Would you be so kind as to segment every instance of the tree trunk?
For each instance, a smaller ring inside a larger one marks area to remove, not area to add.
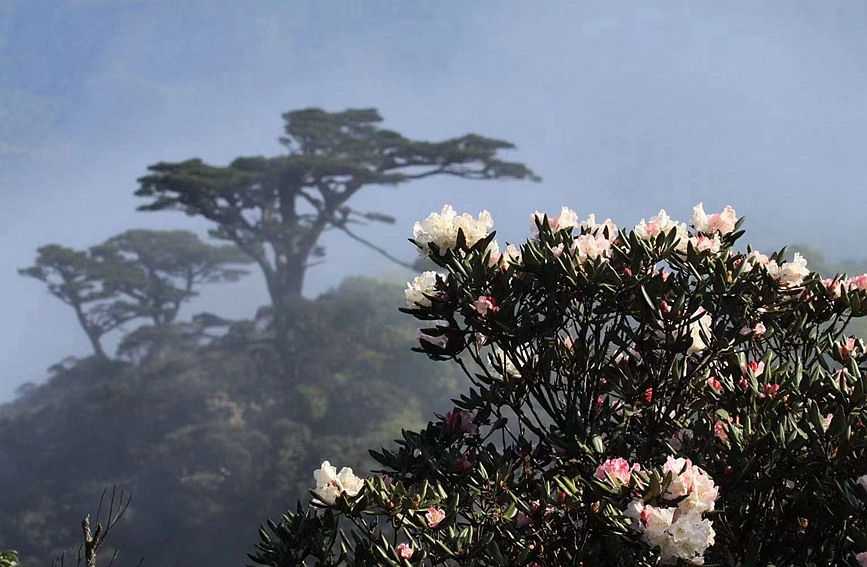
[[[280,357],[284,373],[288,376],[293,376],[296,362],[295,352],[297,346],[294,336],[297,330],[298,314],[298,306],[303,299],[302,294],[305,267],[299,262],[280,264],[267,280],[267,284],[272,303],[273,313],[274,345]]]
[[[82,310],[81,305],[75,303],[74,307],[78,321],[87,335],[96,356],[103,360],[107,361],[110,360],[103,348],[100,341],[101,333],[92,326],[88,321]]]

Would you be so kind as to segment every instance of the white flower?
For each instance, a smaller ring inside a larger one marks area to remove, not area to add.
[[[784,263],[780,265],[775,261],[770,261],[767,265],[767,270],[770,275],[779,282],[782,287],[791,287],[800,285],[805,277],[810,274],[810,270],[806,268],[807,260],[799,253],[795,253],[793,261]]]
[[[356,496],[360,491],[363,486],[363,480],[355,475],[351,468],[343,467],[338,473],[335,467],[330,464],[329,461],[324,461],[320,467],[314,473],[314,478],[316,486],[314,491],[319,498],[324,504],[333,505],[340,494],[345,494],[350,497]]]
[[[578,223],[577,214],[571,209],[565,206],[561,208],[560,215],[555,217],[548,216],[548,225],[552,232],[564,230],[569,230],[575,227]],[[530,228],[534,238],[538,238],[539,232],[538,226],[544,222],[545,214],[536,210],[529,218]]]
[[[717,232],[724,236],[733,232],[737,219],[734,209],[730,206],[726,206],[722,213],[716,213],[708,216],[704,211],[702,202],[694,207],[692,216],[690,223],[699,233],[710,234]]]
[[[703,308],[699,308],[694,315],[695,316],[701,313],[705,313],[698,319],[689,324],[689,334],[692,342],[687,351],[688,354],[693,354],[701,352],[709,347],[704,341],[703,335],[710,338],[711,334],[711,327],[713,322],[711,316],[705,312]]]
[[[668,537],[663,538],[660,544],[660,559],[663,564],[676,564],[679,558],[697,566],[704,563],[703,553],[714,543],[715,533],[710,520],[702,519],[701,514],[697,512],[692,512],[685,514],[680,514],[670,525],[665,532]]]
[[[673,521],[675,509],[649,506],[645,506],[641,515],[644,521],[642,539],[652,547],[662,547],[670,537],[667,532]]]
[[[867,475],[863,475],[856,480],[857,484],[861,486],[866,492],[867,490]]]
[[[459,217],[451,205],[446,204],[440,213],[432,213],[423,221],[415,223],[413,229],[414,240],[420,247],[419,252],[422,257],[428,256],[430,251],[429,244],[434,244],[440,249],[453,249],[457,243],[458,229],[462,230],[468,246],[472,246],[480,240],[486,237],[489,229],[493,226],[493,221],[488,211],[482,211],[477,219],[466,213]]]
[[[414,278],[412,282],[408,282],[405,292],[406,303],[409,308],[426,307],[431,306],[431,301],[428,296],[435,296],[437,293],[435,288],[439,274],[434,271],[424,271],[421,275]]]
[[[595,214],[590,214],[587,219],[581,222],[580,226],[582,230],[589,234],[601,236],[604,236],[607,228],[607,238],[612,241],[617,237],[617,226],[612,222],[610,218],[606,219],[603,223],[597,225]]]

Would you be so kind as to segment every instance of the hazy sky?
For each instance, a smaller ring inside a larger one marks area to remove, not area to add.
[[[746,217],[749,240],[766,249],[803,241],[836,257],[864,258],[867,160],[867,4],[862,0],[681,2],[373,1],[244,1],[0,0],[0,248],[3,252],[0,399],[8,399],[22,382],[45,380],[47,367],[69,355],[88,356],[89,347],[71,312],[35,281],[18,276],[16,269],[31,264],[38,246],[51,242],[84,249],[129,228],[188,228],[204,233],[208,225],[176,213],[136,213],[134,191],[148,164],[197,157],[222,165],[236,156],[281,153],[282,112],[312,105],[331,110],[373,106],[379,108],[387,126],[413,138],[438,139],[472,132],[507,139],[519,146],[509,157],[527,163],[545,178],[542,184],[431,179],[398,188],[370,188],[358,196],[357,208],[386,211],[398,217],[396,226],[371,229],[365,234],[399,256],[412,258],[411,223],[448,202],[471,213],[490,209],[502,242],[526,238],[528,216],[534,209],[556,211],[565,203],[584,215],[594,212],[627,227],[662,208],[687,221],[693,204],[703,200],[708,211],[730,204]],[[309,272],[307,292],[311,296],[335,285],[347,274],[408,276],[353,242],[329,238],[327,263]],[[245,283],[213,288],[183,311],[186,316],[206,309],[228,317],[248,317],[267,300],[261,278],[251,276]]]

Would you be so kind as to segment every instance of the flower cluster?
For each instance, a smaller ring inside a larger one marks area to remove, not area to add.
[[[681,560],[694,564],[703,564],[705,551],[714,544],[716,534],[711,521],[703,517],[704,513],[713,510],[718,494],[718,489],[707,473],[686,459],[669,456],[663,468],[663,473],[671,474],[671,479],[665,491],[659,499],[659,505],[654,506],[641,499],[632,500],[624,514],[633,521],[633,527],[650,547],[659,549],[662,564],[674,564]]]
[[[419,248],[419,254],[423,257],[429,256],[431,244],[442,250],[453,249],[457,245],[459,230],[463,234],[466,244],[470,247],[487,236],[489,230],[493,225],[493,221],[488,211],[482,211],[477,218],[465,213],[459,217],[451,205],[445,205],[440,213],[432,213],[423,221],[415,223],[413,229],[414,239]]]
[[[539,234],[539,226],[543,224],[547,217],[547,225],[552,232],[564,230],[570,230],[578,226],[578,218],[576,212],[565,206],[561,208],[559,216],[553,217],[549,217],[538,211],[534,212],[530,217],[529,221],[531,232],[534,238],[538,238]]]
[[[429,307],[431,303],[430,297],[437,295],[436,288],[438,280],[441,276],[436,271],[426,271],[408,283],[405,293],[407,307],[411,308],[424,307]]]
[[[637,463],[631,465],[623,458],[607,459],[603,464],[597,467],[595,475],[596,478],[602,480],[610,479],[620,484],[625,486],[630,484],[631,476],[633,471],[640,470],[640,465]]]
[[[364,485],[364,481],[360,478],[354,475],[351,468],[344,467],[338,472],[336,467],[332,466],[329,461],[324,461],[319,468],[314,473],[315,486],[314,492],[322,503],[329,505],[334,505],[340,495],[343,494],[349,497],[356,497]]]

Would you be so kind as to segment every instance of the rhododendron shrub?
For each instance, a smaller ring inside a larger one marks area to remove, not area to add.
[[[864,343],[845,332],[849,320],[867,314],[867,276],[821,280],[798,253],[789,261],[784,250],[768,255],[740,246],[741,224],[731,206],[710,215],[698,204],[687,225],[662,212],[626,231],[592,216],[583,221],[565,206],[556,218],[534,212],[528,241],[500,252],[488,214],[458,216],[450,206],[414,226],[415,245],[440,268],[409,283],[404,311],[422,321],[417,349],[432,358],[460,365],[471,384],[449,413],[418,432],[405,431],[396,449],[372,453],[382,468],[349,490],[335,483],[322,502],[322,469],[316,473],[318,500],[270,525],[251,559],[265,565],[666,565],[858,565],[867,561],[867,407]]]

